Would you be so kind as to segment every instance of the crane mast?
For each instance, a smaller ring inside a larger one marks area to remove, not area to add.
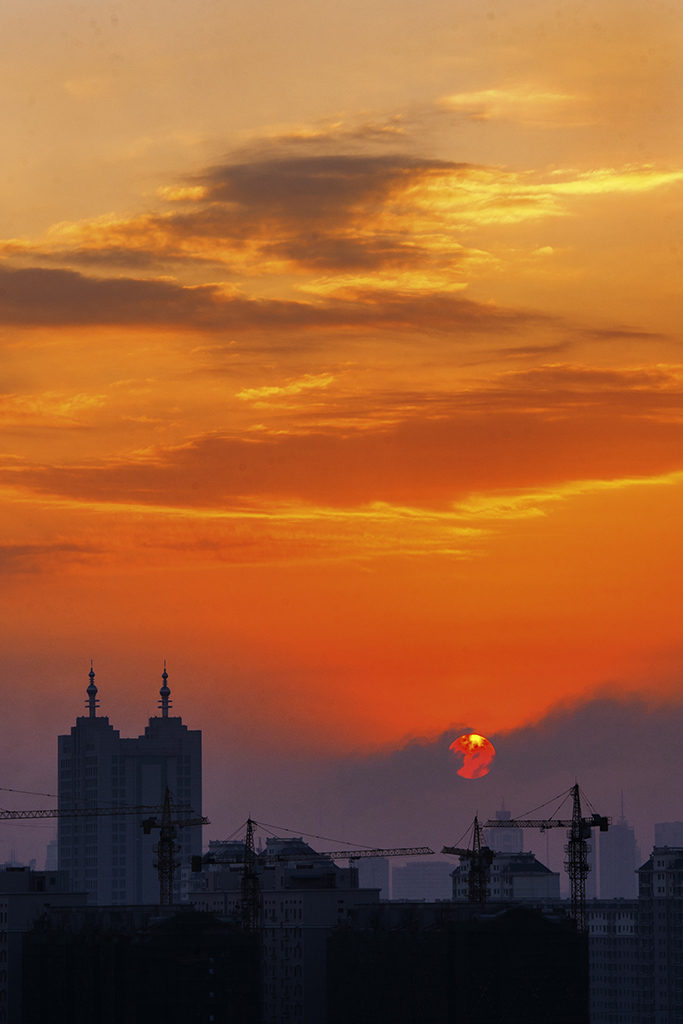
[[[347,859],[350,865],[358,859],[400,856],[433,855],[434,851],[428,847],[385,848],[314,852],[256,852],[254,842],[255,827],[259,823],[248,817],[246,822],[244,844],[244,859],[242,865],[239,908],[243,929],[250,932],[258,931],[261,903],[260,868],[265,864],[310,861],[329,861]],[[222,857],[219,847],[207,855],[192,857],[192,871],[196,873],[202,870],[202,866],[226,863],[236,864],[235,860],[228,855]]]
[[[90,817],[149,814],[154,815],[141,822],[145,834],[150,834],[152,828],[160,828],[160,843],[153,849],[156,855],[160,886],[160,904],[169,906],[172,902],[172,895],[174,871],[177,866],[175,840],[178,828],[196,825],[210,824],[209,819],[205,817],[173,821],[171,813],[192,810],[186,805],[173,804],[170,792],[167,786],[162,811],[161,821],[157,822],[158,806],[148,805],[59,809],[61,808],[18,811],[0,810],[0,820],[19,820]]]
[[[482,829],[477,816],[475,816],[472,828],[472,848],[448,847],[443,847],[442,853],[459,856],[462,860],[469,860],[470,864],[468,879],[469,901],[482,904],[486,901],[487,891],[487,872],[493,862],[494,852],[483,843]]]
[[[154,816],[142,821],[143,834],[150,835],[152,828],[160,828],[159,843],[154,846],[153,850],[157,858],[156,867],[158,874],[160,890],[160,905],[172,905],[173,899],[173,886],[175,869],[179,866],[179,862],[176,858],[178,851],[176,841],[179,828],[209,824],[209,820],[204,817],[198,817],[174,821],[172,817],[173,811],[177,811],[182,808],[173,805],[170,790],[166,787],[162,812],[160,821]]]
[[[248,932],[254,932],[258,930],[260,911],[260,880],[257,870],[257,859],[254,842],[254,827],[255,823],[250,817],[247,821],[244,846],[245,852],[243,873],[241,883],[241,896],[240,907],[243,929]]]
[[[602,831],[607,831],[612,821],[611,817],[593,813],[589,816],[582,816],[582,811],[579,786],[577,782],[571,789],[572,799],[572,819],[529,819],[487,820],[486,828],[537,828],[541,830],[560,827],[567,829],[568,842],[564,848],[566,854],[565,867],[570,881],[571,913],[580,931],[586,931],[586,879],[590,869],[588,858],[589,847],[587,841],[591,836],[593,827],[597,827]]]

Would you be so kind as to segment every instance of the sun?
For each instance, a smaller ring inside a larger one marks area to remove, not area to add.
[[[495,757],[495,749],[492,743],[481,735],[472,733],[462,735],[451,744],[449,749],[453,754],[459,764],[457,771],[460,776],[469,779],[480,778],[488,774]]]

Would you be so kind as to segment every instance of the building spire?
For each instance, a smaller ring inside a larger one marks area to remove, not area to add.
[[[94,682],[95,676],[92,658],[89,676],[89,684],[86,690],[88,697],[87,701],[85,702],[88,709],[90,718],[95,718],[97,714],[97,709],[100,703],[97,697],[98,689]]]
[[[166,660],[164,660],[164,669],[162,676],[163,684],[159,691],[161,699],[158,705],[161,709],[163,718],[168,718],[169,707],[173,706],[170,697],[170,689],[167,684],[168,674],[166,670]]]

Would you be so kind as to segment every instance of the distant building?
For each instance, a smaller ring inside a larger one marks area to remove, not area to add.
[[[519,900],[540,901],[560,901],[560,873],[553,872],[539,861],[531,851],[520,853],[496,853],[493,862],[487,872],[487,898],[493,901],[515,901]],[[459,866],[452,872],[452,895],[454,900],[469,900],[469,879],[470,863],[469,859],[461,859]]]
[[[9,866],[0,869],[0,1024],[16,1024],[22,1020],[21,996],[22,988],[22,939],[48,907],[86,905],[86,893],[72,893],[70,889],[68,873],[57,871],[38,872],[23,866]]]
[[[683,822],[674,822],[655,823],[655,847],[667,847],[683,848]]]
[[[521,853],[524,849],[524,832],[522,828],[508,827],[510,828],[490,828],[484,830],[485,843],[492,850],[502,853]],[[495,813],[496,820],[507,821],[512,820],[512,813],[505,808],[503,802],[503,807]]]
[[[634,830],[623,815],[623,807],[622,813],[617,822],[610,826],[608,831],[599,834],[600,886],[600,900],[607,900],[619,898],[636,899],[638,892],[638,877],[636,873],[640,860]]]
[[[58,839],[53,839],[47,844],[45,866],[45,871],[54,871],[58,870]]]
[[[136,739],[122,739],[106,717],[96,714],[99,703],[92,668],[87,693],[88,716],[78,717],[70,735],[59,736],[59,810],[133,806],[151,806],[161,808],[167,786],[177,802],[189,806],[197,817],[202,813],[201,732],[189,730],[180,717],[169,717],[170,692],[164,667],[159,705],[162,716],[151,718],[143,735]],[[159,901],[159,887],[153,847],[158,842],[158,829],[145,837],[140,821],[149,814],[59,818],[58,830],[59,868],[69,871],[75,888],[88,892],[90,902],[98,904],[151,904]],[[202,851],[201,826],[179,831],[180,861],[187,862]],[[180,876],[175,879],[174,903],[180,899]]]
[[[359,876],[359,888],[380,889],[380,899],[390,899],[390,868],[388,858],[370,857],[357,861]]]
[[[392,871],[392,900],[421,900],[432,901],[440,899],[450,899],[452,894],[451,877],[452,866],[450,862],[431,859],[429,861],[415,860],[403,866],[393,866]]]

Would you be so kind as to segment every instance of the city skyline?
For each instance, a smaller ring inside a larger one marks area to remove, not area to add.
[[[498,774],[473,782],[461,779],[447,751],[455,731],[431,741],[411,741],[401,749],[385,751],[367,758],[319,759],[303,756],[278,763],[284,785],[277,785],[275,763],[265,755],[259,769],[228,760],[204,759],[203,804],[212,824],[205,828],[205,842],[223,839],[245,823],[247,815],[265,826],[266,835],[278,830],[326,839],[326,849],[344,844],[381,847],[430,845],[437,853],[443,844],[467,845],[460,836],[471,829],[472,816],[522,817],[543,802],[552,818],[569,814],[570,793],[561,789],[571,765],[581,769],[582,790],[593,806],[611,815],[617,828],[635,829],[643,860],[651,845],[680,845],[664,838],[664,830],[683,829],[680,799],[675,790],[644,778],[631,753],[639,742],[644,749],[660,744],[662,769],[673,775],[683,727],[683,714],[664,707],[658,722],[653,711],[604,699],[569,710],[506,736],[507,756]],[[44,862],[46,845],[56,833],[56,823],[5,820],[0,838],[0,859]],[[566,894],[568,882],[564,869],[566,833],[561,828],[544,834],[524,829],[521,841],[515,828],[512,848],[534,852],[540,861],[561,874],[561,888]],[[92,692],[95,675],[90,671],[74,712],[86,726],[96,701],[97,722],[111,717],[111,728],[125,725],[125,716],[106,699],[101,708],[102,691]],[[4,804],[17,809],[50,806],[53,801],[18,787],[4,794]],[[119,784],[103,765],[101,804],[109,806],[108,787]],[[212,722],[191,721],[192,735],[212,734]],[[170,677],[164,668],[161,691],[154,690],[161,709]],[[594,891],[601,868],[594,859],[587,889]],[[132,727],[114,730],[138,736],[143,725],[136,713]],[[150,708],[150,724],[163,721],[158,708]],[[604,845],[598,833],[593,833],[593,850]],[[134,748],[145,738],[121,741]],[[32,750],[27,750],[27,761],[35,761]],[[616,795],[616,785],[630,783]],[[52,774],[57,775],[56,749]],[[183,798],[185,790],[178,790],[173,796]]]
[[[650,848],[652,823],[683,819],[677,796],[663,792],[683,736],[680,568],[683,471],[680,247],[683,171],[680,134],[682,11],[664,2],[568,0],[551,9],[531,0],[404,3],[268,4],[198,0],[191,10],[165,0],[71,3],[9,0],[2,15],[7,99],[0,195],[1,434],[0,653],[4,723],[0,780],[9,789],[54,792],[54,736],[70,729],[92,657],[104,712],[127,735],[153,713],[164,658],[182,719],[205,733],[205,805],[220,837],[253,812],[284,825],[374,844],[453,842],[485,802],[494,814],[503,795],[517,814],[580,781],[600,811],[617,816],[620,790],[643,850]],[[467,731],[489,738],[497,755],[487,778],[458,780],[441,746]],[[16,826],[0,841],[31,853],[41,832]]]

